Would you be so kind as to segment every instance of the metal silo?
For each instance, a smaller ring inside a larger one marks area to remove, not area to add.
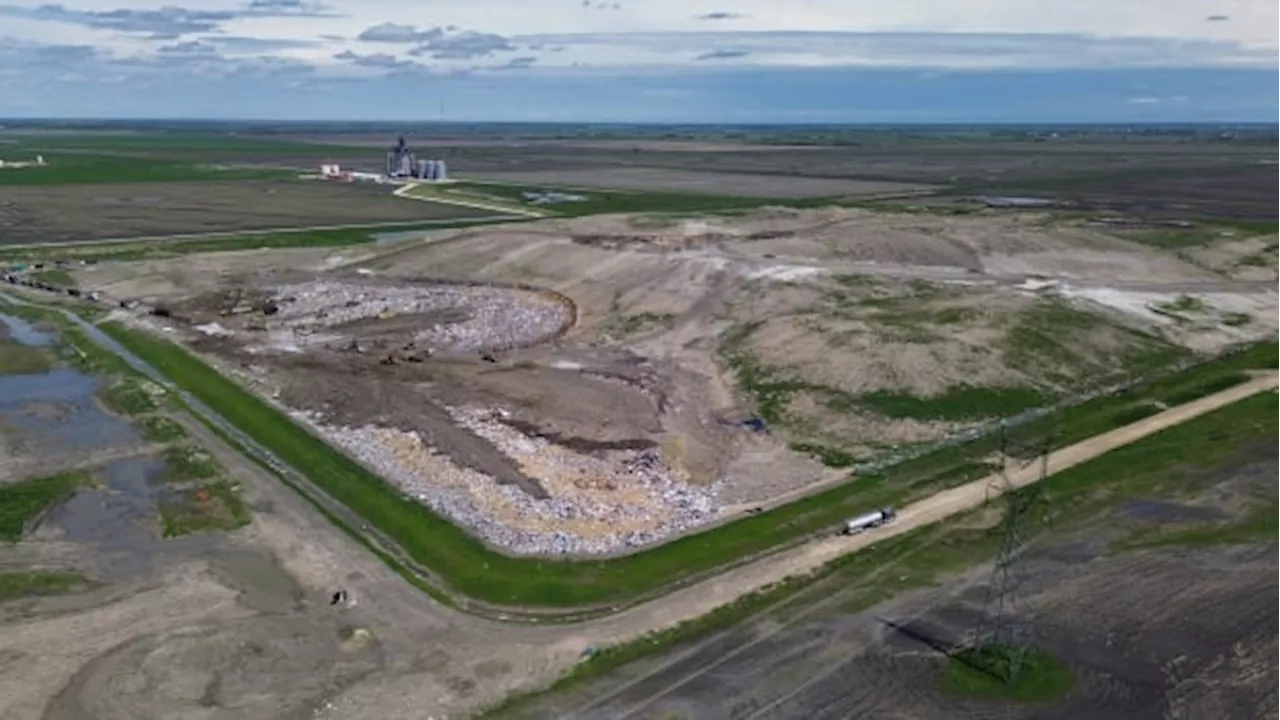
[[[445,181],[447,178],[447,170],[445,161],[441,159],[436,161],[436,181]]]

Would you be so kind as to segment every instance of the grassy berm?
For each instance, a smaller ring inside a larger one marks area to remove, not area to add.
[[[182,348],[164,340],[112,323],[103,323],[104,330],[287,463],[304,471],[312,482],[395,540],[410,556],[444,580],[455,591],[480,601],[516,606],[575,607],[635,601],[818,532],[828,532],[849,514],[884,505],[909,501],[987,475],[994,440],[985,440],[929,455],[760,515],[752,516],[639,553],[615,559],[577,562],[514,558],[491,551],[466,532],[388,486],[366,470]],[[1059,446],[1132,422],[1133,408],[1198,397],[1245,379],[1243,368],[1275,366],[1276,343],[1269,343],[1119,396],[1098,399],[1069,410],[1057,419],[1027,428],[1027,433],[1051,429]]]
[[[824,701],[899,691],[904,717],[947,717],[934,714],[910,714],[908,707],[965,707],[964,717],[1089,717],[1057,713],[1052,703],[1075,694],[1078,668],[1056,654],[1063,649],[1034,646],[1024,675],[1010,683],[995,676],[1008,658],[1002,648],[976,653],[955,647],[947,658],[916,641],[887,650],[852,632],[851,616],[869,611],[878,626],[884,618],[921,618],[919,601],[896,606],[899,597],[928,597],[943,607],[919,627],[938,627],[949,617],[959,618],[961,633],[972,614],[957,614],[956,582],[974,592],[964,594],[981,604],[990,562],[1004,537],[997,504],[879,542],[839,558],[811,576],[789,580],[666,631],[602,649],[545,691],[510,699],[484,714],[484,718],[539,720],[572,716],[593,719],[624,715],[638,699],[669,693],[667,708],[686,708],[688,718],[732,695],[726,688],[738,687],[749,696],[757,684],[777,682],[774,693],[787,693],[844,661],[826,681],[833,694],[815,693]],[[1278,530],[1274,482],[1275,444],[1280,422],[1274,392],[1263,392],[1053,475],[1038,485],[1044,503],[1027,517],[1029,594],[1052,576],[1070,586],[1109,563],[1149,564],[1130,551],[1159,547],[1197,548],[1275,542]],[[1193,507],[1227,507],[1231,511],[1173,522],[1137,523],[1125,508],[1135,498]],[[1100,544],[1103,555],[1061,571],[1056,548],[1078,546],[1081,541]],[[1133,577],[1133,587],[1108,587],[1108,592],[1140,602],[1158,585],[1144,585],[1151,577]],[[1089,618],[1049,618],[1050,625],[1089,626]],[[1135,612],[1148,615],[1158,631],[1162,609],[1142,606]],[[1072,596],[1077,607],[1100,608],[1101,598]],[[1174,561],[1164,564],[1180,573],[1198,572],[1196,564]],[[760,708],[758,697],[743,699],[743,717]],[[793,706],[779,707],[777,717],[792,717]],[[876,690],[859,687],[875,678],[884,686]],[[812,674],[796,674],[805,661],[814,669]],[[661,705],[653,705],[652,717],[663,717]],[[849,663],[846,652],[863,658]]]

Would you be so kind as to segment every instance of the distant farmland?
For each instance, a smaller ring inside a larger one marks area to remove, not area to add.
[[[483,210],[393,197],[387,186],[329,183],[318,181],[277,181],[248,180],[232,182],[141,183],[6,187],[0,207],[0,241],[7,244],[68,241],[297,227],[482,218],[495,215]]]

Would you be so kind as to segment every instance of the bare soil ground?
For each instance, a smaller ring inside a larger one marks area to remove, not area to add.
[[[979,586],[986,573],[978,572],[945,589],[910,596],[863,613],[798,623],[777,630],[777,620],[742,628],[652,674],[606,701],[575,714],[581,700],[524,717],[596,719],[737,718],[963,718],[1013,720],[1023,718],[1120,718],[1276,717],[1274,682],[1277,626],[1270,607],[1278,600],[1274,584],[1264,580],[1276,571],[1274,547],[1186,552],[1175,551],[1095,559],[1075,546],[1063,547],[1065,559],[1038,558],[1027,562],[1036,588],[1025,601],[1034,639],[1075,670],[1080,685],[1070,698],[1045,707],[954,698],[938,691],[938,678],[946,659],[917,636],[942,644],[960,642],[979,619],[983,592]],[[841,590],[829,586],[831,604],[838,607]],[[908,632],[895,631],[885,620],[905,626]]]
[[[882,181],[867,181],[737,173],[700,172],[691,170],[648,168],[601,168],[577,170],[525,170],[478,173],[473,176],[480,179],[532,185],[595,187],[742,197],[793,198],[836,196],[886,195],[921,192],[927,192],[931,189],[928,185]]]
[[[95,379],[62,368],[49,376],[9,376],[0,399],[0,422],[22,431],[22,460],[43,461],[47,473],[62,469],[67,457],[81,457],[93,480],[65,503],[44,514],[18,543],[0,543],[0,573],[73,573],[84,578],[65,594],[12,596],[0,601],[0,717],[11,720],[167,720],[174,717],[313,718],[358,681],[377,691],[408,676],[418,697],[402,693],[381,699],[401,707],[376,717],[421,717],[492,702],[532,679],[540,682],[571,663],[582,650],[576,643],[560,644],[560,630],[503,626],[443,610],[339,531],[290,490],[220,442],[203,425],[176,415],[195,445],[205,448],[252,508],[251,523],[237,530],[162,538],[158,507],[173,481],[154,449],[138,448],[138,432],[122,419],[103,412],[93,401]],[[348,589],[348,601],[332,603],[333,592]],[[2,481],[18,480],[5,470]]]
[[[185,256],[181,259],[147,260],[125,263],[105,262],[73,268],[73,272],[85,288],[100,289],[115,299],[136,298],[152,302],[159,302],[237,287],[242,276],[262,270],[264,255],[261,250],[227,252],[208,255]],[[272,266],[292,268],[297,271],[321,273],[346,263],[376,257],[387,248],[371,246],[352,246],[339,249],[325,248],[288,248],[269,251]]]
[[[240,182],[8,187],[0,204],[0,233],[7,243],[51,242],[209,232],[443,219],[486,215],[483,211],[425,202],[408,202],[391,196],[388,187],[311,181],[279,182],[244,181]]]
[[[1210,244],[1185,250],[1184,254],[1193,261],[1233,279],[1274,282],[1278,279],[1277,266],[1277,251],[1280,247],[1280,239],[1275,234]]]
[[[1034,545],[1023,561],[1024,583],[1016,613],[1032,640],[1072,668],[1077,687],[1063,700],[1030,705],[947,696],[938,683],[946,660],[939,650],[964,644],[981,619],[990,567],[977,567],[928,590],[909,593],[865,610],[859,580],[837,575],[806,591],[802,600],[746,624],[634,664],[513,716],[529,719],[616,720],[838,718],[1058,718],[1065,720],[1104,718],[1276,718],[1278,713],[1276,691],[1275,544],[1108,553],[1107,540],[1134,519],[1122,508],[1106,522]],[[1269,482],[1276,472],[1274,448],[1259,448],[1250,461],[1202,481],[1221,509]],[[1176,522],[1167,511],[1156,523]]]
[[[252,525],[230,534],[205,534],[163,540],[158,537],[153,503],[139,501],[159,466],[133,460],[100,468],[102,487],[83,491],[17,545],[0,547],[0,570],[79,572],[88,578],[90,586],[70,595],[20,598],[0,605],[0,716],[17,720],[133,720],[218,715],[269,720],[312,718],[334,698],[361,681],[375,687],[410,674],[416,691],[432,686],[423,697],[385,697],[407,717],[491,701],[520,683],[566,665],[580,649],[558,647],[553,636],[520,639],[522,628],[503,628],[442,610],[340,533],[290,491],[243,460],[193,422],[187,426],[239,483],[254,512]],[[351,602],[330,605],[331,593],[349,587]]]
[[[1050,224],[1033,215],[887,215],[851,210],[798,211],[778,209],[705,219],[608,216],[454,231],[384,250],[227,253],[162,261],[79,270],[82,286],[102,289],[111,297],[150,297],[174,311],[179,332],[397,484],[471,527],[497,516],[489,541],[525,552],[612,553],[624,543],[649,542],[725,516],[721,509],[756,504],[847,473],[789,449],[795,443],[835,447],[861,461],[943,438],[980,420],[1022,409],[937,400],[963,387],[1034,392],[1045,401],[1161,366],[1186,355],[1182,347],[1205,350],[1275,331],[1274,288],[1235,282],[1174,255],[1088,228]],[[1206,308],[1203,323],[1172,324],[1151,305],[1192,292]],[[572,516],[584,543],[565,548],[548,538]],[[744,429],[740,423],[757,411],[776,427],[770,436]],[[1111,301],[1118,295],[1150,298],[1133,306]],[[266,316],[260,311],[274,294],[280,311]],[[1237,311],[1249,313],[1249,323],[1226,324]],[[1029,276],[1049,281],[1048,289],[1025,285]],[[435,493],[425,476],[452,490]]]
[[[610,618],[570,628],[504,625],[465,616],[439,607],[331,525],[290,490],[235,453],[197,423],[184,421],[185,428],[239,484],[253,509],[252,524],[229,535],[204,535],[161,541],[157,538],[144,493],[156,466],[133,462],[106,469],[104,487],[84,493],[50,516],[26,541],[0,549],[0,568],[74,570],[98,584],[76,595],[18,600],[0,605],[0,663],[0,714],[18,719],[140,719],[225,714],[248,718],[346,718],[426,717],[460,713],[494,702],[507,693],[537,687],[570,667],[587,647],[621,641],[695,617],[754,588],[809,569],[831,556],[802,550],[771,558]],[[955,500],[942,497],[929,511],[904,515],[891,533],[936,520]],[[1182,409],[1144,421],[1147,432],[1192,412]],[[1079,448],[1069,458],[1077,462],[1110,446],[1093,442]],[[836,552],[847,552],[875,538],[840,538]],[[330,595],[339,588],[348,590],[353,603],[330,605]],[[1206,407],[1224,402],[1231,391],[1200,403]],[[1200,698],[1190,686],[1186,702]]]
[[[156,448],[111,416],[94,396],[96,386],[90,378],[60,372],[51,374],[15,376],[0,376],[0,484],[14,482],[97,466],[155,452]]]
[[[1208,166],[1194,171],[1183,168],[1172,168],[1166,173],[1147,172],[1094,177],[1087,182],[1045,183],[1055,197],[1075,203],[1078,207],[1093,210],[1117,211],[1151,220],[1198,218],[1249,219],[1273,221],[1276,216],[1277,200],[1269,191],[1269,186],[1277,176],[1273,157],[1270,163],[1244,161],[1237,165]]]

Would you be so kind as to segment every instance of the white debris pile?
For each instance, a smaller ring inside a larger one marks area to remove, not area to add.
[[[499,547],[521,555],[599,555],[651,544],[708,522],[721,512],[714,487],[698,489],[675,480],[653,450],[610,453],[612,462],[580,454],[538,438],[531,438],[496,421],[491,410],[450,409],[455,418],[512,457],[526,473],[540,482],[551,497],[537,500],[516,486],[502,485],[487,475],[455,465],[452,460],[425,444],[417,434],[379,427],[347,428],[327,427],[308,417],[315,429],[405,493]]]
[[[814,276],[829,273],[827,269],[819,267],[788,264],[781,264],[755,268],[746,272],[746,278],[751,279],[760,279],[781,282],[792,282]]]
[[[206,335],[213,336],[233,336],[235,333],[216,322],[195,326],[196,330]]]
[[[289,326],[301,335],[314,334],[319,328],[331,328],[355,321],[456,310],[461,312],[450,318],[423,318],[423,326],[413,334],[414,341],[437,350],[472,352],[487,348],[513,347],[537,342],[555,334],[568,319],[568,308],[554,298],[539,292],[491,286],[429,285],[382,287],[317,281],[279,287],[275,295],[281,309],[272,319],[272,324]]]

